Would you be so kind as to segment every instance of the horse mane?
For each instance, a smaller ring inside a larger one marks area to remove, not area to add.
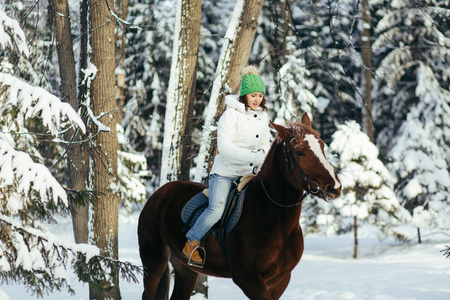
[[[302,130],[307,132],[308,133],[313,135],[317,138],[319,139],[320,138],[320,134],[310,126],[300,122],[301,121],[295,121],[297,122],[292,122],[287,125],[287,127],[291,135],[296,136],[300,136],[305,134],[301,132],[297,132]]]

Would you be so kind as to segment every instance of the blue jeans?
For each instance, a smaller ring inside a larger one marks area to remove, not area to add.
[[[191,241],[200,241],[209,230],[213,226],[219,221],[223,214],[226,204],[229,192],[233,184],[233,181],[240,177],[231,178],[215,174],[211,174],[209,178],[209,205],[205,211],[201,214],[192,228],[187,232],[186,237]]]

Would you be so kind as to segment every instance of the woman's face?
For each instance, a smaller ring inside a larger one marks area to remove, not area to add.
[[[246,95],[246,99],[248,107],[253,110],[257,109],[261,103],[263,99],[264,95],[262,92],[255,92]]]

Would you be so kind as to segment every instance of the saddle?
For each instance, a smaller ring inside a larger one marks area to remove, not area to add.
[[[241,215],[248,181],[255,175],[243,177],[235,181],[235,185],[230,190],[225,209],[221,219],[217,222],[203,238],[201,242],[200,248],[203,248],[206,238],[210,233],[216,236],[228,260],[228,253],[225,242],[226,237],[234,228],[238,222]],[[209,202],[207,188],[191,198],[185,205],[181,212],[181,218],[184,224],[185,224],[182,231],[187,232],[195,223],[198,218],[208,206]]]

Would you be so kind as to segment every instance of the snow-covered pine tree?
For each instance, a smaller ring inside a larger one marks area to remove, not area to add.
[[[68,214],[71,208],[66,191],[54,177],[46,166],[35,162],[39,157],[38,148],[33,144],[34,140],[29,138],[34,134],[26,129],[32,119],[38,120],[47,131],[46,135],[52,137],[55,142],[64,142],[58,138],[70,125],[85,132],[85,126],[81,119],[68,103],[64,103],[44,89],[34,86],[15,76],[0,72],[0,150],[0,231],[0,280],[5,283],[16,282],[24,284],[31,292],[41,296],[46,293],[66,287],[72,292],[69,281],[68,266],[78,274],[80,280],[98,283],[108,281],[111,268],[118,268],[130,280],[137,281],[134,273],[139,269],[133,265],[98,256],[99,250],[96,246],[78,245],[32,227],[40,221],[56,222],[52,215],[56,212]],[[0,48],[5,53],[3,63],[10,58],[11,50],[16,49],[16,55],[22,55],[26,60],[30,53],[25,39],[25,35],[18,22],[10,18],[0,9]],[[22,143],[24,136],[26,141]]]
[[[331,202],[337,211],[334,220],[326,225],[333,226],[334,232],[343,231],[354,228],[355,244],[353,257],[357,258],[357,232],[358,224],[367,223],[378,226],[382,234],[389,235],[395,232],[395,226],[410,220],[410,215],[399,203],[394,193],[392,179],[388,170],[378,158],[379,151],[366,134],[362,132],[359,124],[354,121],[349,121],[343,125],[339,125],[337,130],[333,135],[333,140],[330,146],[330,150],[339,157],[339,174],[343,187],[343,196]]]
[[[57,76],[58,72],[54,67],[57,63],[57,56],[52,54],[54,47],[54,40],[52,40],[52,25],[51,14],[48,14],[48,10],[47,3],[39,1],[35,2],[21,1],[3,1],[0,4],[0,9],[7,13],[10,17],[20,21],[20,26],[26,35],[30,50],[30,54],[26,60],[23,56],[10,53],[8,60],[14,67],[9,70],[8,64],[0,63],[0,72],[4,72],[9,73],[26,80],[33,85],[42,87],[51,92],[57,90],[58,80]]]
[[[379,132],[377,142],[387,160],[393,160],[388,166],[398,179],[395,189],[400,200],[414,215],[413,220],[422,228],[433,225],[448,229],[448,224],[437,211],[446,211],[450,199],[441,194],[448,192],[448,166],[449,162],[448,141],[448,129],[449,125],[443,116],[448,113],[450,73],[450,45],[448,19],[450,12],[450,4],[444,1],[393,1],[386,6],[381,4],[378,11],[379,21],[376,27],[378,37],[372,46],[378,59],[375,63],[380,88],[377,93],[374,109],[376,113],[376,126]],[[426,176],[438,172],[441,176]],[[437,200],[431,206],[428,202]],[[413,139],[416,144],[410,144]],[[429,163],[424,163],[424,158]]]
[[[440,229],[446,230],[450,229],[450,222],[448,217],[450,213],[450,173],[449,169],[450,161],[450,92],[441,87],[432,69],[423,63],[419,63],[420,67],[417,71],[417,84],[415,92],[419,100],[416,106],[411,107],[406,120],[399,129],[398,136],[393,142],[390,155],[394,160],[388,165],[397,177],[396,191],[404,206],[411,212],[413,224],[422,229]]]
[[[33,143],[32,135],[26,128],[29,119],[39,118],[51,135],[58,137],[61,122],[65,119],[84,131],[84,124],[69,104],[64,104],[56,97],[41,88],[32,86],[17,77],[4,73],[0,73],[0,83],[2,91],[0,95],[1,111],[0,157],[0,199],[1,203],[0,218],[0,276],[3,282],[21,281],[34,292],[40,295],[47,290],[58,289],[67,284],[67,273],[63,271],[70,261],[80,253],[89,258],[98,252],[94,247],[87,256],[87,247],[82,251],[77,250],[77,246],[70,248],[51,236],[35,229],[25,228],[22,223],[32,223],[36,218],[54,221],[51,213],[57,210],[69,210],[66,192],[44,165],[34,162],[32,157],[39,157],[39,153]],[[26,43],[25,36],[17,21],[8,17],[4,12],[0,10],[0,33],[1,47],[5,52],[6,61],[12,48],[17,50],[16,55],[28,57],[30,52]],[[18,138],[22,134],[25,138],[25,143]]]
[[[2,168],[3,182],[2,198],[5,202],[10,196],[21,204],[20,206],[13,205],[5,211],[12,211],[15,215],[25,205],[24,213],[26,217],[26,205],[35,202],[38,206],[50,200],[57,206],[60,200],[64,203],[67,198],[62,188],[53,177],[46,167],[40,164],[27,168],[26,165],[20,167],[20,157],[31,164],[35,164],[29,154],[35,158],[40,158],[39,149],[34,145],[35,139],[27,128],[30,124],[29,120],[40,118],[40,123],[45,127],[50,135],[58,137],[60,128],[65,120],[84,131],[85,125],[70,105],[63,103],[55,96],[40,87],[32,86],[21,79],[6,73],[0,73],[1,92],[0,96],[1,102],[0,112],[2,116],[0,123],[2,135],[2,148],[4,147]],[[5,41],[0,46],[5,52],[5,61],[10,57],[11,50],[16,49],[18,55],[22,55],[26,59],[30,54],[26,41],[25,35],[17,21],[8,17],[4,12],[0,10],[1,41]],[[43,175],[41,184],[33,183],[34,180],[39,180],[37,170],[42,170],[49,179],[45,179]],[[41,196],[42,201],[28,194],[33,191],[35,195]],[[43,215],[49,217],[44,208]],[[20,149],[26,152],[17,152],[16,148]],[[20,187],[17,191],[14,187]]]
[[[374,53],[374,63],[379,89],[377,89],[374,105],[376,128],[378,132],[377,143],[383,155],[387,154],[392,146],[391,139],[398,134],[398,130],[406,119],[411,107],[415,106],[420,101],[416,93],[417,81],[418,77],[417,73],[423,63],[427,65],[433,72],[441,87],[445,88],[450,82],[449,76],[450,46],[448,19],[450,12],[450,6],[443,1],[438,2],[434,1],[394,1],[384,5],[377,6],[378,10],[375,14],[379,20],[375,27],[377,38],[372,45]]]
[[[51,44],[50,31],[46,23],[47,19],[44,9],[36,13],[31,3],[25,3],[14,1],[7,1],[0,4],[0,9],[6,17],[6,12],[15,19],[20,20],[22,24],[18,24],[22,29],[24,34],[23,39],[26,33],[33,38],[27,40],[28,46],[26,50],[28,52],[25,56],[24,49],[18,49],[16,44],[10,44],[11,47],[15,47],[16,51],[5,50],[0,61],[0,72],[12,75],[25,80],[34,86],[44,87],[53,94],[52,87],[56,86],[55,70],[49,68],[51,57],[47,53]],[[55,143],[49,143],[47,139],[44,135],[40,135],[39,140],[37,135],[27,134],[29,132],[42,133],[47,130],[42,124],[34,119],[28,119],[26,129],[20,122],[20,120],[13,117],[6,121],[11,131],[19,130],[23,134],[11,136],[20,147],[35,157],[35,161],[48,165],[55,157],[54,153],[58,153],[61,148],[59,144]],[[10,22],[3,18],[3,23],[5,30],[11,26]],[[8,45],[10,38],[5,36],[4,45]],[[13,39],[21,39],[18,36]],[[58,176],[57,171],[53,175]],[[36,38],[40,36],[43,38]]]

